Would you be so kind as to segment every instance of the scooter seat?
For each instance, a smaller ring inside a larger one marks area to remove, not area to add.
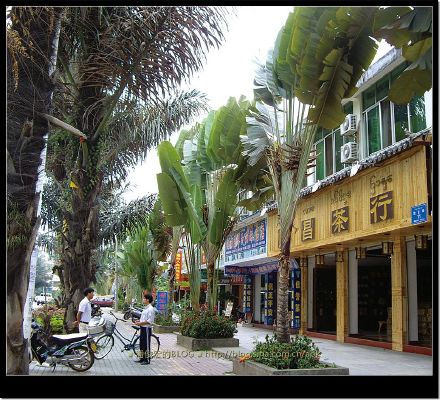
[[[64,345],[80,341],[86,339],[88,335],[83,333],[75,333],[71,334],[59,335],[54,335],[52,336],[53,340],[56,344],[63,345]]]

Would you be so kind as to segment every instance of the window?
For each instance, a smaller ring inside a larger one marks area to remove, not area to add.
[[[344,144],[353,139],[343,137],[340,133],[340,127],[330,130],[319,128],[318,129],[315,136],[315,146],[317,158],[316,160],[315,177],[315,181],[321,180],[339,171],[344,168],[344,164],[341,163],[341,148]],[[350,102],[343,106],[344,113],[349,114],[353,113],[353,103]]]
[[[406,105],[397,105],[389,101],[387,97],[390,85],[402,72],[408,64],[404,63],[399,66],[389,74],[380,80],[362,94],[363,122],[366,134],[368,155],[376,152],[398,141],[405,139],[407,130],[414,132],[418,132],[426,128],[425,104],[423,96],[416,96]]]

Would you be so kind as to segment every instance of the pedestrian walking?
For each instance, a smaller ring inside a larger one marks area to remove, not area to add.
[[[134,322],[135,325],[140,326],[140,350],[141,356],[139,360],[135,361],[140,363],[142,365],[150,364],[151,356],[151,341],[152,325],[154,322],[155,316],[155,312],[153,306],[152,307],[153,298],[151,294],[144,294],[143,299],[143,303],[146,307],[144,309],[141,314],[140,320],[138,322]]]
[[[77,315],[76,317],[77,319],[74,324],[79,326],[79,333],[87,333],[87,327],[92,317],[92,312],[91,301],[94,295],[94,289],[89,287],[84,290],[84,299],[80,303],[78,309]]]

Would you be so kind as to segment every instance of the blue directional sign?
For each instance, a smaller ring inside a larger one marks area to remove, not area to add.
[[[422,203],[422,204],[411,207],[411,223],[413,224],[417,224],[427,222],[427,205],[426,203]]]

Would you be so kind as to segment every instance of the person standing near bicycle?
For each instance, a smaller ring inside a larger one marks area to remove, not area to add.
[[[80,303],[78,308],[77,319],[74,324],[79,326],[79,333],[87,333],[87,327],[92,317],[92,310],[91,301],[94,295],[94,289],[89,287],[84,290],[85,297]]]
[[[138,362],[142,365],[150,364],[151,356],[150,358],[151,347],[151,343],[152,325],[154,322],[155,316],[155,312],[153,306],[152,307],[153,298],[151,294],[144,294],[143,299],[143,303],[146,307],[144,309],[141,314],[140,320],[138,322],[134,322],[135,325],[140,326],[140,342],[141,358],[134,362]]]

